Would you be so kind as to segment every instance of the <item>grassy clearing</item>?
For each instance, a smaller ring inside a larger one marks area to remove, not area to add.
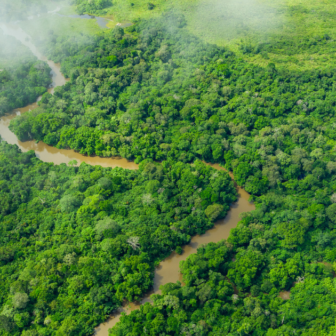
[[[172,1],[156,0],[145,1],[143,0],[114,0],[113,6],[108,9],[106,16],[116,22],[133,21],[138,18],[149,19],[161,15],[163,11],[167,9]],[[151,10],[148,9],[148,4],[150,1],[155,7]]]
[[[322,68],[331,66],[336,53],[333,40],[336,39],[336,30],[334,20],[336,13],[335,0],[199,0],[114,0],[113,6],[105,10],[105,17],[112,21],[107,25],[112,29],[117,23],[132,22],[139,18],[148,19],[160,16],[164,12],[171,9],[182,12],[186,16],[188,30],[205,41],[219,45],[226,46],[238,53],[249,62],[263,66],[274,63],[279,67],[284,66],[291,69],[302,69]],[[38,42],[43,43],[52,30],[57,36],[73,34],[94,34],[101,30],[95,20],[87,20],[62,17],[50,14],[41,16],[31,21],[22,22],[22,27]],[[75,8],[60,1],[60,14],[67,15],[75,14]],[[254,52],[259,45],[263,45],[262,51]],[[150,10],[148,6],[150,1],[155,7]],[[324,35],[328,35],[328,41],[322,40]]]
[[[336,51],[336,32],[335,21],[336,9],[334,0],[319,0],[315,1],[311,0],[290,0],[283,3],[277,0],[274,3],[278,9],[284,24],[268,34],[267,38],[270,43],[270,52],[262,53],[254,56],[248,55],[247,59],[252,62],[262,65],[266,63],[272,62],[280,66],[284,64],[287,68],[301,70],[317,68],[324,68],[332,66]],[[259,40],[252,34],[250,38],[256,43],[264,42]]]
[[[326,34],[330,36],[330,41],[336,38],[335,18],[336,12],[335,0],[225,0],[221,1],[215,0],[155,0],[149,1],[155,5],[154,9],[148,10],[148,1],[138,0],[115,0],[112,7],[106,10],[106,17],[114,20],[109,24],[112,28],[117,22],[133,21],[139,18],[149,19],[161,15],[165,10],[174,9],[180,11],[186,16],[189,31],[198,36],[205,41],[219,45],[226,46],[235,51],[242,54],[245,59],[256,64],[266,65],[272,62],[280,66],[284,66],[294,69],[307,69],[330,66],[335,54],[332,42],[327,45],[320,45],[319,51],[305,45],[300,49],[292,47],[300,44],[302,40],[316,39],[319,46],[318,38]],[[243,53],[241,49],[245,45],[251,45],[253,49],[259,44],[274,44],[275,41],[283,41],[282,45],[260,54]],[[291,55],[288,55],[288,50],[291,50]]]
[[[242,38],[246,38],[252,34],[259,37],[265,35],[265,30],[269,31],[277,27],[282,22],[282,18],[271,1],[267,4],[262,1],[240,0],[226,0],[222,1],[214,0],[154,0],[148,1],[138,0],[115,0],[112,7],[106,10],[106,17],[111,18],[116,22],[133,21],[139,18],[150,19],[158,16],[167,10],[172,9],[183,12],[188,22],[188,27],[190,31],[208,42],[223,45],[233,45]],[[147,9],[149,1],[155,6],[152,10]]]
[[[336,32],[335,21],[336,9],[334,0],[290,0],[286,1],[278,0],[249,1],[239,0],[234,2],[226,1],[220,5],[216,2],[199,2],[198,10],[185,11],[190,31],[194,33],[206,41],[229,47],[237,52],[241,52],[246,60],[264,66],[270,63],[274,63],[278,66],[285,66],[293,70],[298,69],[302,70],[316,68],[323,68],[331,66],[336,52],[334,40],[336,40]],[[249,46],[253,49],[262,44],[269,45],[261,53],[245,52],[243,46]],[[328,35],[328,40],[323,38]]]

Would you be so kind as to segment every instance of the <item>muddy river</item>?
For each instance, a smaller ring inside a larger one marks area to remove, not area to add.
[[[119,310],[106,322],[97,327],[95,333],[96,336],[108,336],[108,329],[115,325],[119,320],[121,311],[128,313],[139,307],[139,304],[146,302],[150,301],[150,294],[158,293],[160,286],[169,282],[175,282],[182,279],[179,270],[179,264],[181,260],[185,260],[190,254],[195,253],[200,245],[212,242],[217,242],[228,237],[231,229],[237,226],[239,219],[239,215],[243,212],[254,210],[254,205],[248,202],[249,196],[244,190],[238,187],[239,197],[237,202],[232,205],[230,210],[225,219],[217,221],[213,229],[209,230],[203,235],[199,235],[192,238],[190,244],[184,246],[182,256],[173,252],[169,257],[162,261],[155,271],[154,286],[152,291],[138,304],[128,304]],[[100,165],[104,167],[119,167],[131,169],[137,169],[137,165],[124,159],[118,158],[110,158],[90,157],[84,156],[71,150],[60,150],[54,147],[49,146],[41,142],[36,143],[35,141],[20,142],[15,135],[8,128],[10,121],[19,114],[29,111],[37,107],[37,103],[21,108],[15,110],[10,114],[0,118],[0,134],[1,138],[11,144],[17,144],[22,151],[34,150],[37,157],[46,162],[54,162],[55,164],[66,163],[75,159],[78,163],[85,162],[92,165]],[[48,63],[51,69],[52,80],[52,87],[49,92],[53,92],[53,88],[65,84],[66,80],[60,71],[60,66],[51,61],[46,59],[37,49],[33,44],[30,38],[20,27],[0,24],[0,28],[6,34],[14,37],[28,47],[37,58]],[[216,169],[224,169],[217,165],[211,165]]]
[[[210,242],[219,242],[220,240],[228,238],[231,229],[235,227],[240,219],[240,213],[254,210],[254,205],[249,202],[249,194],[241,188],[238,188],[239,197],[237,202],[232,205],[230,210],[225,218],[216,222],[214,228],[201,235],[194,236],[191,240],[190,244],[184,246],[182,255],[179,255],[174,252],[167,258],[160,263],[155,272],[154,283],[154,289],[141,302],[136,304],[134,303],[128,304],[119,310],[105,323],[96,328],[95,336],[108,336],[108,329],[112,328],[120,319],[120,313],[124,312],[127,314],[136,309],[139,308],[140,304],[151,301],[149,295],[160,292],[159,287],[164,284],[171,282],[182,281],[182,277],[179,271],[179,265],[180,261],[185,260],[189,255],[197,252],[197,248],[203,244],[206,244]],[[212,165],[217,169],[224,169],[216,165]]]

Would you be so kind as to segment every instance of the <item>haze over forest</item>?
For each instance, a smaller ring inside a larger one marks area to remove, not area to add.
[[[75,0],[69,1],[1,0],[0,17],[0,336],[115,336],[158,335],[263,336],[316,335],[333,336],[336,332],[336,178],[336,101],[334,60],[336,55],[335,0]]]

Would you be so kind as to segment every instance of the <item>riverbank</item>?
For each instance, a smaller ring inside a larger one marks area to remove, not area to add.
[[[155,271],[154,283],[153,290],[149,292],[147,296],[139,303],[127,303],[120,309],[116,313],[112,315],[110,319],[96,328],[95,336],[108,336],[108,330],[120,321],[121,312],[128,314],[134,310],[139,309],[140,305],[150,301],[150,295],[161,293],[160,286],[169,283],[176,283],[176,281],[182,281],[182,275],[180,272],[180,262],[187,259],[191,254],[196,253],[198,248],[203,245],[213,242],[216,243],[224,239],[227,239],[230,233],[231,229],[236,227],[240,219],[241,213],[251,211],[255,209],[255,204],[248,202],[250,195],[240,187],[237,187],[238,195],[238,200],[231,207],[226,217],[216,222],[213,228],[209,230],[203,235],[197,235],[192,238],[189,244],[183,247],[183,253],[180,255],[174,252],[167,258],[161,262]],[[213,167],[220,170],[225,169],[217,165],[210,165]]]
[[[190,254],[195,253],[200,245],[212,242],[217,242],[228,237],[231,229],[235,227],[239,220],[239,215],[243,212],[254,210],[254,205],[248,202],[249,195],[242,189],[238,187],[239,198],[237,202],[233,204],[226,218],[216,222],[214,227],[202,235],[194,236],[189,244],[183,247],[183,253],[180,255],[173,252],[169,257],[162,261],[155,271],[154,284],[153,290],[138,304],[134,303],[128,304],[121,309],[110,319],[105,323],[96,328],[96,336],[107,336],[109,328],[113,327],[119,320],[121,311],[128,313],[133,310],[139,308],[139,305],[150,300],[149,295],[155,293],[159,293],[160,286],[170,282],[181,281],[181,275],[179,271],[179,265],[180,261],[185,260]],[[79,163],[85,162],[91,165],[100,165],[104,167],[120,167],[130,169],[137,169],[137,165],[122,158],[110,158],[90,157],[84,156],[71,150],[61,150],[47,145],[42,142],[37,143],[34,141],[20,142],[15,135],[8,128],[10,122],[16,115],[30,111],[38,107],[37,102],[24,108],[15,110],[10,114],[0,119],[0,132],[1,138],[11,144],[16,144],[24,152],[34,150],[38,158],[46,162],[54,162],[55,164],[66,163],[75,160]],[[53,82],[50,92],[52,93],[54,88],[65,84],[66,80],[60,71],[60,65],[46,59],[33,44],[30,37],[22,29],[3,25],[0,27],[9,35],[14,37],[29,48],[38,59],[48,62],[52,70],[52,76]],[[218,165],[211,165],[216,169],[224,169]]]

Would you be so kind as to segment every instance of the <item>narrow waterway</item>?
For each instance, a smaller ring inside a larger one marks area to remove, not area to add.
[[[51,69],[52,81],[51,88],[52,86],[51,92],[53,92],[53,88],[66,84],[66,79],[62,74],[60,70],[60,65],[56,64],[52,61],[48,60],[35,46],[32,42],[31,37],[20,27],[14,24],[10,24],[0,23],[0,27],[5,35],[8,35],[14,37],[24,45],[29,48],[32,53],[40,60],[45,62],[49,65]]]
[[[37,157],[46,162],[54,162],[55,164],[68,163],[75,159],[78,163],[85,162],[92,165],[100,165],[104,167],[119,167],[131,169],[137,169],[137,165],[134,163],[122,158],[110,158],[90,157],[84,156],[72,150],[58,149],[41,142],[29,141],[23,142],[19,141],[15,134],[9,130],[10,121],[18,115],[32,110],[38,107],[37,102],[22,108],[15,109],[11,114],[1,117],[0,122],[0,135],[2,139],[11,144],[16,144],[24,152],[31,150],[35,151]],[[32,42],[31,37],[17,25],[6,24],[0,23],[0,29],[2,29],[4,34],[14,37],[31,50],[31,51],[39,60],[47,62],[51,69],[52,83],[49,92],[53,93],[55,87],[64,85],[67,81],[60,71],[60,65],[49,60],[44,56],[39,51]]]
[[[170,282],[182,281],[182,276],[179,270],[179,265],[180,261],[184,260],[190,255],[197,252],[197,248],[204,244],[212,242],[219,242],[220,240],[228,238],[231,229],[236,227],[240,219],[240,213],[251,211],[255,209],[254,205],[248,201],[250,195],[245,191],[238,187],[239,198],[233,205],[225,218],[216,222],[214,227],[206,232],[206,234],[194,236],[189,244],[183,247],[183,252],[180,256],[174,252],[167,258],[161,262],[155,271],[154,284],[153,290],[139,303],[133,303],[127,304],[116,312],[108,321],[96,328],[95,336],[108,336],[108,329],[112,328],[119,320],[122,312],[127,314],[134,310],[139,308],[141,303],[150,302],[150,295],[156,293],[160,293],[159,287]],[[224,169],[218,165],[211,165],[216,169]]]
[[[84,156],[73,150],[62,149],[58,149],[41,142],[36,143],[36,141],[27,141],[23,142],[19,141],[15,134],[9,130],[10,121],[16,117],[17,115],[31,110],[37,107],[36,102],[24,108],[15,109],[13,113],[0,118],[0,133],[1,139],[11,144],[15,144],[24,152],[31,150],[34,150],[38,158],[45,162],[54,162],[55,164],[68,163],[75,159],[78,163],[85,162],[92,165],[100,165],[103,167],[120,167],[130,169],[137,169],[138,165],[123,158],[118,157],[116,158],[110,158],[92,157]]]
[[[171,282],[181,281],[181,275],[179,271],[179,264],[181,260],[185,260],[189,255],[196,252],[198,247],[209,242],[217,242],[228,237],[231,229],[237,226],[240,213],[254,210],[254,205],[248,202],[249,196],[242,188],[237,188],[239,195],[238,201],[233,204],[229,212],[225,218],[216,222],[214,228],[201,235],[194,236],[191,240],[190,244],[184,246],[182,255],[179,255],[174,252],[167,258],[161,262],[155,271],[154,286],[152,292],[147,295],[140,303],[134,303],[128,304],[119,310],[105,323],[96,328],[95,336],[108,336],[108,329],[114,326],[119,320],[121,311],[128,313],[138,308],[141,303],[150,301],[150,295],[154,293],[159,293],[159,287],[164,284]],[[21,142],[17,138],[8,128],[11,120],[21,113],[24,113],[38,107],[35,103],[24,108],[20,108],[15,110],[10,114],[0,118],[0,134],[1,138],[11,144],[17,144],[22,151],[34,150],[37,157],[46,162],[54,162],[55,164],[66,163],[75,159],[78,163],[85,162],[92,165],[100,165],[104,167],[120,167],[130,169],[137,169],[137,165],[122,158],[110,158],[90,157],[84,156],[71,150],[60,150],[54,147],[49,146],[42,142],[37,143],[34,141]],[[46,59],[37,49],[33,44],[30,37],[19,27],[0,24],[0,28],[3,30],[5,34],[13,36],[29,48],[37,58],[48,63],[52,71],[52,87],[49,92],[53,92],[53,88],[65,84],[66,80],[60,71],[60,66],[51,61]],[[218,165],[211,165],[216,169],[224,169]]]

